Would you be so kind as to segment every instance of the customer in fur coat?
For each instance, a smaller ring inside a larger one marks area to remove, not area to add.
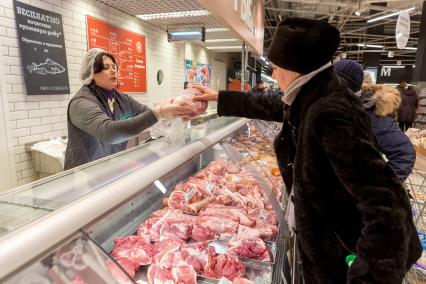
[[[275,140],[274,145],[277,158],[288,193],[292,192],[294,204],[294,222],[289,219],[290,226],[297,232],[304,282],[308,284],[317,283],[401,283],[404,276],[411,266],[421,256],[421,246],[412,220],[410,204],[400,180],[375,147],[369,116],[358,99],[339,80],[331,64],[331,60],[339,44],[339,31],[326,22],[300,18],[287,18],[278,25],[268,55],[274,69],[273,76],[284,92],[284,96],[248,96],[241,92],[225,91],[218,92],[203,86],[195,86],[202,94],[200,100],[218,100],[218,115],[223,116],[236,116],[283,122],[282,130]],[[348,254],[356,254],[356,259],[349,268],[344,261]]]
[[[386,156],[388,163],[403,182],[411,173],[415,163],[416,157],[416,153],[414,148],[408,137],[399,128],[398,123],[395,119],[395,115],[401,102],[401,97],[399,92],[394,88],[382,85],[367,84],[362,87],[363,92],[373,92],[372,98],[363,102],[364,107],[367,111],[370,117],[372,128],[374,134],[380,151]]]
[[[365,109],[369,115],[373,132],[378,148],[388,161],[388,163],[403,182],[410,174],[414,166],[416,158],[416,153],[414,148],[408,137],[402,132],[395,119],[395,115],[401,103],[401,96],[398,90],[384,85],[380,85],[363,83],[365,81],[363,68],[360,64],[353,60],[343,59],[334,64],[335,71],[345,82],[347,86],[362,102]]]

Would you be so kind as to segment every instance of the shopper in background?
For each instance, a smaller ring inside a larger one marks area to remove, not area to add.
[[[363,84],[363,76],[364,74],[362,66],[354,60],[341,60],[334,65],[335,72],[344,79],[349,89],[358,96],[362,93],[372,95],[364,96],[370,98],[360,98],[366,111],[368,112],[378,149],[384,154],[389,164],[403,182],[411,173],[415,163],[416,157],[416,153],[414,148],[408,137],[401,131],[395,119],[395,115],[401,102],[401,98],[399,92],[394,88],[382,85],[368,84]]]
[[[65,170],[72,168],[126,149],[127,140],[153,125],[161,118],[167,119],[180,116],[184,117],[194,113],[185,105],[172,104],[166,101],[159,104],[155,111],[139,103],[131,97],[118,91],[117,88],[118,76],[117,72],[118,68],[114,56],[101,49],[93,48],[88,51],[83,60],[81,75],[83,85],[69,103],[67,112],[68,142],[65,157]]]
[[[403,185],[390,166],[386,164],[375,147],[368,116],[359,100],[340,82],[330,62],[339,44],[339,31],[328,23],[316,20],[297,18],[289,18],[278,24],[268,55],[274,69],[273,76],[284,92],[282,99],[278,96],[247,96],[243,93],[225,91],[217,92],[201,85],[193,86],[203,94],[198,99],[207,100],[218,100],[218,114],[222,116],[238,116],[283,122],[283,128],[274,143],[277,158],[287,191],[293,196],[294,212],[290,209],[288,213],[288,225],[297,232],[299,250],[302,265],[304,283],[401,283],[405,274],[414,262],[420,257],[422,250],[412,219],[410,203]],[[356,259],[348,269],[345,260],[349,254],[356,254]]]
[[[412,125],[414,123],[419,102],[416,92],[414,87],[410,86],[411,87],[406,88],[406,83],[402,82],[397,88],[401,95],[402,101],[398,111],[398,117],[399,126],[403,132],[404,131],[408,130]]]
[[[256,83],[256,86],[252,89],[251,94],[266,94],[265,90],[265,86],[263,81],[262,80],[258,80]]]

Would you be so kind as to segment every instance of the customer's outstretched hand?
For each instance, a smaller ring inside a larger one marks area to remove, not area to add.
[[[198,93],[192,97],[194,99],[192,100],[203,101],[217,101],[218,99],[218,92],[208,87],[196,83],[192,83],[190,86],[190,87],[195,89],[200,93]]]

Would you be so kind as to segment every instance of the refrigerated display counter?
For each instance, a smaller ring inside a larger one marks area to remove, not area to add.
[[[158,271],[154,273],[154,264],[135,267],[126,258],[111,252],[118,247],[118,240],[128,240],[143,226],[158,212],[176,212],[171,202],[173,190],[212,165],[212,160],[236,166],[235,173],[245,173],[250,176],[241,187],[250,190],[257,187],[265,209],[261,210],[253,204],[260,201],[254,199],[241,201],[246,212],[275,212],[276,232],[261,240],[268,248],[267,261],[235,255],[228,257],[245,266],[241,275],[256,283],[281,283],[281,273],[284,248],[282,224],[282,207],[279,202],[282,198],[283,187],[276,164],[273,160],[271,148],[258,147],[260,136],[252,135],[257,131],[253,120],[235,118],[219,118],[187,129],[177,130],[172,139],[163,138],[4,193],[0,194],[0,283],[148,283],[149,273],[158,281],[163,275]],[[215,232],[215,237],[207,242],[209,250],[217,249],[208,255],[209,262],[213,257],[227,258],[228,252],[218,253],[221,245],[226,247],[232,236]],[[197,283],[217,283],[221,277],[221,283],[232,283],[228,279],[197,270]],[[164,236],[155,239],[149,226],[149,233],[137,236],[147,241],[136,245],[149,247],[144,252],[155,249]],[[225,171],[222,181],[230,186],[241,181],[241,176]],[[197,207],[193,212],[184,211],[186,218],[201,218],[201,209]],[[218,197],[210,189],[214,187],[209,183],[211,196],[201,201],[204,206]],[[181,205],[186,208],[195,193],[191,191],[192,195],[185,194]],[[262,136],[272,138],[275,126],[266,128],[268,133]],[[182,274],[186,271],[176,272],[177,267],[170,267],[165,273]],[[254,225],[245,232],[259,232],[261,228]],[[186,240],[190,246],[196,242],[188,236]],[[154,263],[154,254],[149,257],[149,264]],[[226,187],[220,188],[229,192],[229,196],[235,196]],[[235,206],[236,199],[225,201]],[[198,224],[205,225],[197,219],[190,219]],[[245,226],[237,222],[238,230]],[[209,180],[208,176],[199,179]],[[161,211],[164,205],[169,207]],[[256,219],[258,224],[263,223]]]

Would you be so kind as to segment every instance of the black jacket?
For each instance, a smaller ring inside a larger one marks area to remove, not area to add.
[[[401,103],[400,107],[398,111],[398,122],[400,122],[413,123],[416,117],[416,110],[418,106],[419,102],[416,92],[413,90],[398,88],[400,92],[401,96]]]
[[[249,96],[235,92],[219,92],[218,111],[219,115],[239,116],[283,122],[282,132],[275,138],[274,146],[280,168],[287,190],[293,187],[297,232],[300,243],[299,249],[302,261],[304,283],[401,283],[405,274],[413,263],[420,257],[422,250],[412,219],[410,205],[405,191],[399,179],[381,157],[380,153],[374,146],[374,140],[369,118],[358,98],[341,86],[332,68],[328,68],[317,75],[304,85],[292,105],[284,112],[282,103],[279,96]],[[358,256],[348,271],[344,258],[350,253],[345,247]]]
[[[98,87],[93,84],[88,86],[82,86],[75,96],[71,100],[68,106],[67,118],[68,134],[68,140],[65,158],[65,170],[99,159],[126,149],[127,140],[156,123],[157,119],[153,111],[146,106],[139,103],[128,95],[117,92],[115,94],[115,103],[114,112],[109,108],[107,98]]]

